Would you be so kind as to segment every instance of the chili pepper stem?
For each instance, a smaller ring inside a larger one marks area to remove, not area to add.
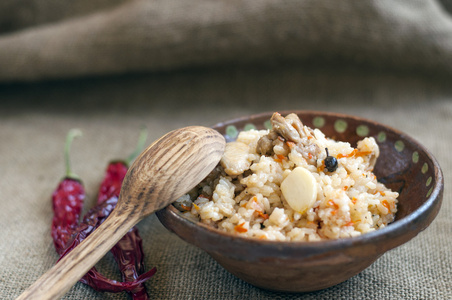
[[[141,129],[137,145],[135,149],[128,157],[125,161],[126,165],[129,166],[134,159],[143,151],[147,137],[147,129],[143,126]]]
[[[66,177],[69,178],[75,179],[79,180],[79,176],[72,172],[70,162],[70,157],[69,153],[72,142],[74,138],[82,135],[82,132],[78,129],[71,129],[68,133],[66,139],[64,150],[64,155],[66,170]]]

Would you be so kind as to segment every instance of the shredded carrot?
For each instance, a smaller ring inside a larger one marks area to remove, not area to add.
[[[382,205],[388,209],[389,212],[390,210],[390,205],[387,200],[383,200],[381,203]]]
[[[349,187],[348,186],[344,186],[343,190],[346,191]]]
[[[325,167],[325,166],[323,163],[321,166],[317,168],[318,172],[323,172]]]
[[[279,162],[279,163],[286,159],[286,157],[282,155],[278,154],[277,156],[278,157],[274,159],[275,162]]]
[[[308,158],[311,159],[313,158],[313,155],[310,153],[308,153]]]
[[[310,135],[307,137],[309,140],[313,138],[314,137]]]
[[[193,204],[194,208],[197,210],[199,210],[200,209],[198,205],[194,203]]]
[[[289,148],[291,148],[295,147],[296,144],[294,142],[288,141],[286,143]]]
[[[333,200],[330,200],[326,203],[330,206],[332,206],[336,209],[340,208],[339,207]]]
[[[349,158],[355,156],[355,155],[358,151],[359,150],[355,149],[353,151],[348,154],[344,154],[346,155],[340,153],[337,155],[337,159],[344,158]]]
[[[202,194],[198,196],[198,198],[202,198],[210,200],[208,199],[210,198]]]
[[[261,239],[267,239],[266,235],[262,235],[258,238]]]
[[[251,200],[252,201],[257,203],[257,197],[255,196],[253,196]]]
[[[234,229],[238,232],[243,233],[248,231],[247,229],[242,226],[246,223],[244,222],[240,224],[235,226]]]
[[[256,211],[259,215],[261,217],[265,220],[269,218],[269,215],[260,211]]]
[[[353,197],[351,200],[353,204],[356,204],[357,200],[357,198]]]
[[[339,208],[339,207],[333,200],[329,200],[327,203],[328,205],[333,207],[335,209],[330,213],[333,215],[335,215],[337,212]]]
[[[341,154],[341,153],[337,155],[337,159],[344,158],[348,158],[356,156],[364,156],[369,155],[373,152],[369,151],[358,151],[358,149],[354,149],[354,150],[347,154]]]
[[[191,210],[191,207],[187,206],[183,204],[181,204],[181,206],[184,210],[188,211]]]
[[[352,226],[355,224],[353,223],[355,222],[351,221],[346,224],[344,225],[347,226]]]
[[[372,154],[372,152],[370,151],[357,151],[356,154],[356,156],[364,156]]]
[[[381,196],[385,196],[385,193],[381,191],[379,192]]]

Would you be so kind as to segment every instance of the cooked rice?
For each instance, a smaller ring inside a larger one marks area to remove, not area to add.
[[[273,130],[253,130],[240,132],[235,145],[241,147],[238,151],[233,144],[229,145],[236,156],[229,165],[223,160],[207,178],[194,190],[177,200],[176,205],[186,217],[209,225],[226,232],[252,238],[283,241],[315,241],[357,236],[384,227],[393,220],[397,209],[397,194],[378,182],[372,171],[380,150],[373,137],[368,137],[358,142],[356,149],[346,142],[335,141],[328,138],[318,129],[313,130],[297,122],[293,115],[285,118],[273,115]],[[304,167],[315,177],[317,195],[312,206],[302,213],[294,211],[285,198],[280,188],[282,182],[295,167]],[[338,165],[336,171],[330,172],[325,168],[324,161],[327,156],[325,149],[328,149],[329,155],[337,158]],[[270,137],[271,147],[268,154],[262,154],[263,150],[260,143]],[[284,122],[283,127],[278,127],[277,120]],[[286,126],[292,126],[288,132]]]

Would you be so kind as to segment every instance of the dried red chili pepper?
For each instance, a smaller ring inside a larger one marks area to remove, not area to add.
[[[71,251],[85,239],[99,226],[103,223],[117,204],[117,197],[112,197],[93,208],[87,212],[79,226],[76,229],[77,233],[70,246],[64,252],[60,259]],[[131,281],[127,282],[119,282],[105,278],[104,276],[98,273],[94,266],[86,275],[82,277],[81,282],[88,284],[95,289],[99,291],[116,292],[121,292],[123,291],[132,292],[140,288],[144,282],[154,275],[156,271],[156,267],[147,272],[138,276]]]
[[[144,260],[144,255],[142,247],[142,240],[136,228],[134,226],[111,250],[120,269],[122,276],[124,282],[130,282],[139,278],[145,271]],[[133,299],[136,300],[145,300],[149,299],[144,283],[142,284],[130,292]],[[152,269],[155,273],[156,271],[155,267]]]
[[[55,191],[52,195],[52,204],[54,212],[54,217],[52,221],[52,235],[57,253],[60,254],[60,259],[68,253],[103,222],[113,209],[117,202],[117,198],[109,200],[89,211],[85,216],[82,223],[78,225],[81,210],[85,197],[85,191],[81,181],[71,170],[69,160],[69,149],[73,139],[81,133],[76,130],[71,130],[68,134],[65,145],[66,176],[62,180]],[[128,282],[119,282],[109,279],[97,272],[96,268],[92,268],[80,281],[89,285],[93,288],[99,291],[118,292],[139,290],[145,281],[151,277],[155,272],[155,268]]]
[[[113,161],[109,163],[105,172],[104,178],[100,186],[98,196],[97,203],[99,204],[113,197],[119,197],[119,195],[123,180],[127,172],[128,168],[128,163],[124,161]]]
[[[66,140],[64,154],[66,170],[66,174],[60,182],[57,188],[52,194],[52,206],[54,213],[51,228],[51,233],[56,251],[60,255],[63,253],[71,240],[74,230],[78,224],[85,196],[85,191],[82,181],[71,170],[69,156],[69,152],[73,139],[77,136],[81,135],[81,132],[77,130],[71,130],[68,134]]]
[[[111,250],[122,274],[122,278],[124,282],[128,282],[136,280],[145,270],[144,263],[144,257],[142,247],[142,240],[139,235],[138,230],[134,227],[123,237],[119,241]],[[100,204],[108,200],[118,200],[123,180],[127,172],[130,163],[142,150],[144,146],[146,138],[146,131],[142,129],[136,149],[125,161],[114,161],[110,162],[106,170],[104,179],[100,185],[97,202]],[[145,300],[149,299],[145,286],[142,284],[132,291],[131,295],[134,300]]]

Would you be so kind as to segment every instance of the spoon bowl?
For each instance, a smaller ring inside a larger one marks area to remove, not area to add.
[[[117,243],[117,241],[143,218],[166,206],[187,192],[207,176],[218,163],[224,150],[225,144],[225,138],[215,130],[209,128],[197,126],[192,126],[170,132],[149,146],[135,161],[129,169],[125,177],[117,205],[108,218],[89,236],[25,291],[18,299],[56,299],[62,296]]]

